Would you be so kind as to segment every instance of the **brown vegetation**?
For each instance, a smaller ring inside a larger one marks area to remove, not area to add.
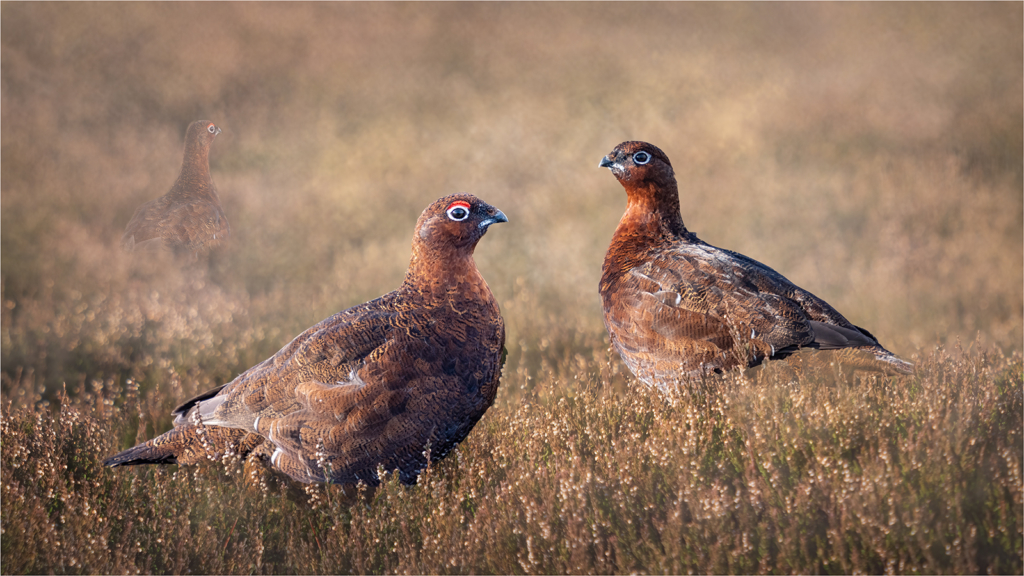
[[[59,411],[4,408],[2,434],[4,572],[406,573],[825,572],[1019,573],[1022,567],[1021,356],[934,352],[921,360],[915,378],[838,383],[829,371],[795,378],[771,366],[751,380],[735,375],[712,388],[662,397],[639,387],[616,390],[615,358],[563,356],[529,385],[525,372],[507,375],[505,389],[532,388],[516,402],[501,402],[489,411],[463,445],[409,488],[393,478],[374,493],[333,485],[289,486],[272,477],[247,477],[237,459],[185,467],[105,470],[100,459],[160,427],[160,410],[174,399],[100,381],[62,401]],[[174,372],[160,383],[173,391]]]
[[[2,48],[0,282],[3,407],[0,470],[2,572],[799,572],[1022,572],[1021,362],[1024,264],[1022,6],[1014,3],[906,4],[102,4],[4,3],[0,8]],[[343,496],[338,485],[297,490],[270,477],[248,482],[237,463],[130,470],[102,470],[100,459],[167,429],[175,402],[222,383],[273,353],[313,322],[397,287],[410,257],[408,231],[426,202],[457,190],[473,193],[505,211],[511,223],[480,246],[475,259],[506,317],[509,355],[495,405],[460,447],[412,489],[391,482],[360,498]],[[624,365],[608,351],[597,288],[602,258],[625,202],[622,190],[597,163],[612,145],[631,138],[652,141],[672,156],[687,225],[708,242],[750,255],[826,300],[918,368],[913,377],[872,379],[783,363],[669,398],[633,388]],[[225,249],[194,265],[132,260],[116,244],[134,208],[173,182],[185,126],[204,117],[224,128],[209,159],[233,233]]]

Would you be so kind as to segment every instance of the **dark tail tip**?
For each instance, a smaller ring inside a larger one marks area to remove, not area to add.
[[[173,464],[177,463],[175,454],[166,446],[153,446],[147,443],[126,450],[108,458],[103,461],[103,466],[112,467],[147,464]]]

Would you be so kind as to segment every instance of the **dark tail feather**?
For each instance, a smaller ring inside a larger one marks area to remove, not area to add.
[[[103,465],[110,467],[145,464],[177,464],[177,456],[172,443],[153,444],[158,438],[126,450],[104,460]]]
[[[823,350],[840,350],[846,362],[863,369],[883,372],[890,375],[901,374],[914,374],[914,368],[912,364],[901,359],[881,346],[870,333],[857,326],[855,331],[848,328],[815,321],[809,321],[814,333],[814,341],[811,346]],[[851,350],[869,351],[874,357],[868,361],[864,361]]]
[[[103,464],[110,467],[143,464],[172,464],[191,465],[205,459],[219,458],[229,451],[245,456],[264,441],[261,436],[243,430],[213,426],[198,426],[185,424],[174,428],[151,440],[122,452],[104,460]]]
[[[824,350],[833,350],[851,347],[870,346],[877,346],[878,342],[874,337],[862,329],[857,328],[856,330],[812,320],[808,322],[813,330],[815,347]]]

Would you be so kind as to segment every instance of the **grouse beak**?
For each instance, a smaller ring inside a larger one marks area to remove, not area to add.
[[[617,151],[614,151],[601,159],[601,161],[598,166],[607,168],[617,177],[624,173],[624,168],[623,164],[619,162],[620,156]]]
[[[494,209],[494,213],[488,218],[481,221],[478,226],[481,228],[485,228],[492,224],[499,223],[507,223],[508,221],[507,217],[505,216],[503,212],[497,209]]]
[[[222,130],[221,129],[220,127],[215,127],[214,137],[220,134]]]

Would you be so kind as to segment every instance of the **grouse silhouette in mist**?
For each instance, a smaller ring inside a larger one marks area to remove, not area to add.
[[[219,198],[209,170],[209,148],[221,129],[208,120],[198,120],[189,126],[186,134],[184,156],[179,176],[170,190],[163,196],[142,205],[137,209],[126,228],[121,241],[124,250],[131,252],[141,247],[153,248],[162,245],[176,252],[197,256],[208,251],[228,238],[230,230],[227,218],[221,208]]]
[[[860,367],[891,373],[912,373],[914,367],[882,347],[870,332],[851,323],[826,302],[799,287],[774,270],[746,256],[705,243],[686,228],[681,217],[677,184],[669,159],[659,148],[644,142],[631,141],[620,144],[599,163],[609,169],[627,191],[627,206],[605,256],[599,290],[603,301],[605,324],[614,346],[635,376],[645,384],[665,389],[680,381],[690,380],[736,367],[753,367],[768,359],[784,358],[801,348],[863,350],[865,359]]]
[[[188,401],[176,408],[173,430],[105,460],[107,466],[159,463],[191,464],[207,457],[219,457],[227,451],[268,459],[270,466],[301,482],[377,483],[377,464],[389,471],[398,470],[401,481],[413,484],[427,463],[425,452],[438,461],[466,436],[494,401],[504,357],[504,323],[495,299],[474,263],[473,250],[490,225],[508,220],[501,211],[466,193],[442,198],[427,207],[418,220],[412,242],[412,257],[404,282],[396,291],[339,313],[311,327],[270,358],[244,372],[227,384]]]

